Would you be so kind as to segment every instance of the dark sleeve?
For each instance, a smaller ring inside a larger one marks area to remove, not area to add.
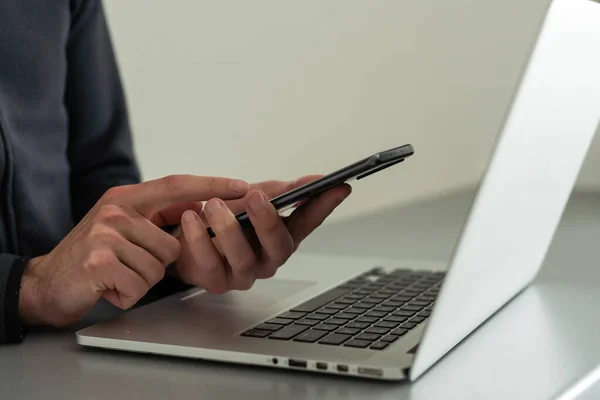
[[[0,254],[0,344],[13,343],[21,342],[25,334],[25,329],[20,320],[18,312],[18,302],[20,289],[20,285],[26,260],[17,256],[9,254]]]
[[[141,180],[134,153],[126,102],[101,0],[73,0],[72,5],[72,19],[66,54],[68,65],[67,85],[65,95],[65,103],[69,118],[69,139],[68,154],[71,170],[71,195],[74,220],[78,222],[109,188],[125,184],[137,183]]]

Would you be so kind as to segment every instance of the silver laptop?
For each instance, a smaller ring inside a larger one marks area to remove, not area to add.
[[[392,263],[378,268],[379,260],[362,260],[352,257],[323,257],[298,254],[289,259],[285,276],[259,282],[249,291],[214,295],[197,288],[177,294],[127,313],[116,319],[77,331],[78,343],[85,346],[208,360],[385,380],[415,380],[530,283],[538,272],[576,180],[600,119],[600,4],[589,0],[554,0],[550,7],[502,130],[448,267],[441,270],[407,269]]]

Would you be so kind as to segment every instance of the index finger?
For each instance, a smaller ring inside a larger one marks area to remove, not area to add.
[[[172,175],[135,185],[118,187],[111,189],[110,198],[117,203],[127,205],[146,216],[173,203],[206,201],[212,198],[219,198],[225,200],[243,197],[249,189],[249,184],[242,180],[219,177],[210,177],[190,175]]]

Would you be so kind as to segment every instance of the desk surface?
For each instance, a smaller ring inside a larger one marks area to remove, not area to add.
[[[83,349],[77,346],[72,329],[33,332],[22,345],[0,347],[0,376],[3,398],[86,399],[137,399],[192,398],[233,399],[243,394],[243,399],[357,399],[368,398],[387,399],[478,398],[544,399],[553,398],[573,385],[600,364],[600,320],[594,310],[600,308],[600,271],[596,266],[600,249],[600,195],[578,194],[572,197],[543,269],[536,282],[444,358],[416,383],[380,383],[274,370],[134,354]],[[387,210],[338,224],[326,225],[303,245],[303,252],[383,257],[447,262],[467,211],[472,193],[458,193],[424,203]],[[102,303],[83,324],[114,316],[115,310]]]

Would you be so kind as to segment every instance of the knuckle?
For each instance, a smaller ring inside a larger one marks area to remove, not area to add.
[[[159,282],[163,279],[166,273],[166,269],[161,266],[163,265],[159,265],[155,267],[153,267],[149,277],[151,286],[153,286]]]
[[[174,175],[168,175],[160,179],[161,184],[166,188],[169,190],[175,190],[181,186],[184,179],[185,178],[181,175],[176,175],[172,174]]]
[[[105,202],[112,202],[118,199],[125,197],[129,192],[131,188],[131,185],[124,185],[120,186],[116,186],[111,188],[106,191],[102,198]]]
[[[116,255],[111,251],[107,249],[102,248],[100,249],[95,249],[89,252],[83,263],[83,268],[89,270],[94,270],[108,267],[114,264],[116,260]]]
[[[97,214],[97,217],[100,222],[110,225],[117,225],[121,224],[130,220],[129,216],[122,207],[112,204],[108,204],[101,206]]]
[[[178,239],[169,235],[165,241],[163,248],[165,255],[164,254],[165,260],[163,260],[166,264],[170,264],[179,258],[181,251],[181,244]]]

